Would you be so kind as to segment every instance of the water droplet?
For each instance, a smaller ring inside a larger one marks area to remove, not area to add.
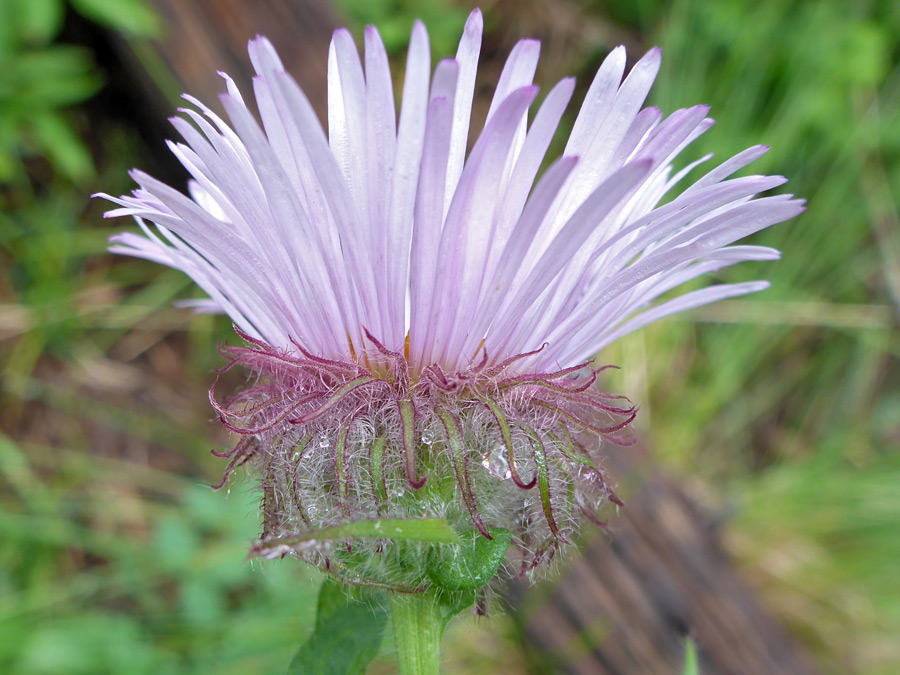
[[[323,433],[318,436],[318,444],[320,448],[328,448],[330,444],[330,440],[327,434]]]
[[[421,435],[421,442],[426,446],[430,445],[434,442],[435,438],[434,432],[430,429],[425,429]]]
[[[511,472],[505,454],[505,446],[497,444],[483,459],[482,465],[494,477],[505,480],[511,478]]]

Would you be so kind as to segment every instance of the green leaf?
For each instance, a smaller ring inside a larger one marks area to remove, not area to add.
[[[503,528],[488,528],[493,539],[489,540],[473,529],[461,536],[459,544],[437,547],[431,552],[426,567],[426,572],[430,580],[439,587],[452,591],[474,590],[488,583],[496,573],[505,558],[511,539],[510,530]]]
[[[53,39],[61,28],[64,15],[65,3],[61,0],[31,0],[19,3],[19,30],[22,38],[32,43],[43,44]]]
[[[14,106],[26,115],[36,108],[64,106],[80,103],[94,94],[100,87],[102,82],[94,67],[90,52],[77,46],[55,45],[38,51],[24,52],[16,56],[13,66],[4,73],[4,80],[0,85],[6,88],[10,106]]]
[[[35,114],[31,121],[32,131],[35,143],[43,154],[50,160],[54,168],[76,182],[91,177],[94,169],[92,159],[89,152],[79,136],[72,130],[61,115],[51,113]]]
[[[87,18],[111,28],[134,36],[153,37],[160,33],[162,24],[158,15],[141,0],[116,0],[112,2],[108,0],[71,0],[72,4],[78,12]]]
[[[700,672],[697,657],[696,646],[692,638],[688,638],[685,642],[685,651],[683,671],[683,675],[699,675]]]
[[[473,605],[478,598],[479,592],[475,590],[450,591],[450,590],[433,588],[432,592],[440,612],[444,628],[448,624],[451,619]]]
[[[320,628],[324,621],[341,609],[349,605],[350,599],[350,589],[338,581],[331,577],[326,577],[321,586],[319,592],[317,605],[316,624],[316,629]]]
[[[356,675],[364,672],[367,664],[377,655],[389,614],[383,604],[378,602],[375,594],[364,592],[348,592],[337,582],[326,579],[320,590],[315,631],[301,647],[288,668],[288,674],[303,673],[315,673],[323,675]]]
[[[458,537],[444,519],[383,519],[354,521],[338,526],[309,531],[299,534],[261,540],[252,547],[250,553],[251,557],[261,556],[265,557],[278,555],[281,551],[306,544],[313,545],[321,541],[339,540],[355,537],[379,538],[441,544],[450,544],[458,542]]]

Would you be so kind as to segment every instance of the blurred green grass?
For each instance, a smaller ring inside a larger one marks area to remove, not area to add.
[[[752,171],[787,174],[791,191],[810,200],[803,217],[759,235],[755,242],[783,249],[781,263],[730,269],[726,279],[769,278],[773,287],[761,296],[719,305],[649,327],[609,349],[603,358],[624,367],[612,386],[642,404],[641,431],[664,466],[681,474],[712,507],[732,516],[725,523],[727,542],[769,604],[815,652],[826,672],[893,673],[900,670],[900,402],[897,319],[900,302],[900,9],[893,1],[863,2],[588,0],[558,3],[560,17],[579,16],[562,64],[544,50],[560,76],[576,71],[583,88],[607,49],[624,40],[633,49],[661,44],[665,61],[651,100],[665,112],[704,101],[719,123],[690,151],[691,158],[713,150],[720,159],[758,142],[773,146]],[[294,564],[245,564],[245,549],[257,526],[250,480],[236,481],[230,495],[209,491],[222,466],[207,451],[225,442],[206,417],[207,372],[218,365],[215,342],[229,333],[227,321],[171,308],[173,300],[195,294],[185,278],[145,263],[113,261],[105,252],[105,237],[118,227],[101,221],[102,205],[87,203],[86,195],[99,189],[116,193],[130,188],[124,171],[140,162],[136,130],[91,119],[83,107],[104,80],[88,46],[59,42],[65,11],[76,11],[135,40],[160,30],[157,19],[135,0],[121,13],[122,3],[1,0],[0,34],[0,73],[0,636],[0,671],[17,673],[278,672],[309,630],[316,580]],[[467,10],[447,0],[420,5],[403,2],[359,3],[339,3],[349,22],[389,24],[392,50],[401,50],[408,25],[423,12],[442,52],[451,49]],[[499,2],[487,7],[487,25],[502,32],[510,5]],[[59,54],[71,54],[64,69],[54,66],[21,75],[27,63],[57,63]],[[516,4],[515,25],[526,24],[539,3]],[[477,672],[487,655],[459,662],[457,672]],[[20,90],[20,75],[42,86]],[[516,649],[500,636],[496,651]],[[37,99],[42,114],[27,115]]]

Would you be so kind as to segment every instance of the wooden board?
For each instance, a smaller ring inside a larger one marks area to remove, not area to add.
[[[610,522],[608,532],[596,529],[589,535],[582,555],[578,556],[558,582],[536,587],[538,599],[533,601],[523,582],[513,581],[510,598],[525,636],[555,670],[580,675],[670,674],[680,672],[686,636],[691,636],[698,645],[702,675],[810,675],[818,671],[777,622],[765,612],[719,545],[716,525],[710,514],[703,511],[674,479],[647,469],[647,453],[637,448],[612,448],[608,451],[611,474],[619,476],[626,505]]]

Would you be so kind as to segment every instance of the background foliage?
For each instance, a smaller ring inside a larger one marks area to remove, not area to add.
[[[664,466],[681,474],[700,498],[723,515],[728,545],[772,607],[812,649],[827,672],[893,673],[900,670],[900,536],[900,400],[897,329],[900,300],[900,10],[895,2],[639,0],[556,0],[547,32],[565,39],[544,41],[543,84],[575,71],[583,88],[608,48],[625,41],[633,57],[654,43],[664,47],[664,65],[651,101],[665,111],[706,101],[719,124],[699,142],[692,156],[714,150],[720,158],[762,141],[774,149],[752,170],[790,176],[790,189],[811,202],[807,215],[755,238],[785,251],[782,263],[728,270],[727,280],[766,277],[774,284],[764,295],[723,304],[649,327],[608,350],[603,359],[624,366],[613,387],[642,403],[641,431]],[[246,542],[257,532],[249,480],[236,481],[229,496],[208,490],[222,468],[207,452],[225,443],[206,419],[207,372],[219,363],[212,345],[230,332],[225,321],[172,309],[173,300],[195,293],[181,276],[143,263],[114,261],[103,251],[110,228],[86,196],[99,189],[115,193],[130,189],[125,173],[143,151],[136,128],[102,112],[106,66],[92,39],[102,29],[130,42],[151,39],[166,27],[140,0],[0,0],[0,636],[0,671],[17,673],[278,672],[312,628],[317,580],[291,564],[245,564]],[[351,25],[378,23],[392,52],[400,53],[413,17],[425,18],[436,55],[451,52],[469,7],[446,0],[426,2],[340,0],[339,8]],[[484,672],[501,661],[509,672],[525,670],[513,632],[497,617],[491,625],[451,630],[453,672]],[[485,6],[488,29],[503,36],[546,3],[498,1]]]

